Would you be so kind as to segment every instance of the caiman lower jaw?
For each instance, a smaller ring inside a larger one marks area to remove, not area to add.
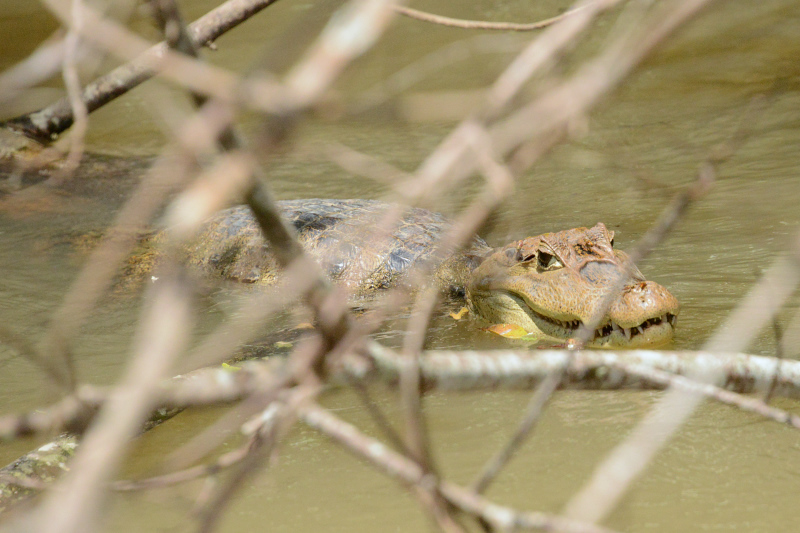
[[[589,339],[589,345],[603,347],[652,345],[666,342],[672,338],[677,318],[675,314],[667,312],[662,315],[650,318],[635,326],[629,327],[623,327],[612,321],[607,322],[595,330],[593,338]],[[533,316],[539,330],[546,335],[558,338],[573,338],[579,336],[579,331],[583,324],[580,320],[564,321],[553,318],[529,308],[528,313]],[[552,326],[552,328],[545,326],[542,322]]]
[[[502,323],[515,324],[523,328],[529,333],[561,341],[577,337],[584,322],[578,319],[566,321],[554,318],[534,309],[521,297],[509,291],[493,291],[485,293],[474,291],[470,297],[470,305],[476,315],[491,324]],[[637,325],[624,327],[607,319],[604,324],[597,328],[588,345],[595,347],[610,347],[633,348],[663,344],[672,339],[677,318],[675,312],[665,311],[663,314],[646,319]]]

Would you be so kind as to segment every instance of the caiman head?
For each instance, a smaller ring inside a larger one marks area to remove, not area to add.
[[[605,296],[622,276],[621,290],[614,295],[607,312],[590,338],[590,345],[601,347],[636,347],[663,344],[672,338],[679,307],[677,300],[666,288],[645,278],[625,253],[613,249],[614,235],[601,222],[592,228],[579,228],[527,238],[493,251],[473,272],[467,288],[467,296],[471,311],[491,324],[505,323],[518,325],[530,333],[562,340],[577,337],[580,329],[589,322],[602,306]]]

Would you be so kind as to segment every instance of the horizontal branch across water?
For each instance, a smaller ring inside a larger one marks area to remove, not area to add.
[[[628,351],[503,350],[499,351],[426,351],[420,358],[421,377],[426,388],[448,390],[533,389],[548,375],[573,358],[559,388],[616,390],[621,389],[662,389],[672,385],[692,390],[761,414],[765,414],[734,393],[750,393],[769,390],[774,386],[773,395],[800,399],[800,362],[739,353],[718,353],[702,351],[676,351],[632,350]],[[244,362],[233,371],[223,367],[203,369],[165,382],[162,387],[160,404],[168,411],[194,406],[235,402],[273,385],[283,366],[283,360],[271,359]],[[0,439],[9,440],[23,435],[51,431],[89,422],[80,405],[94,412],[103,402],[104,391],[98,388],[82,387],[77,398],[67,398],[60,403],[29,415],[10,415],[0,418]],[[367,359],[350,355],[344,366],[330,374],[333,382],[346,383],[354,377],[361,379],[376,379],[393,383],[398,382],[402,361],[393,351],[375,343],[369,343]],[[725,383],[708,384],[699,383],[683,376],[700,375],[709,370],[719,371]],[[795,425],[785,412],[776,409],[767,417]],[[752,401],[759,406],[770,407],[757,400]]]

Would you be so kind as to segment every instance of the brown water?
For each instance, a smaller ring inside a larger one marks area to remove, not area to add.
[[[732,137],[755,96],[767,95],[762,108],[750,122],[750,140],[723,166],[713,191],[695,207],[665,243],[639,267],[649,277],[669,287],[683,304],[675,347],[698,349],[800,228],[800,62],[800,8],[793,1],[719,2],[649,61],[591,117],[588,134],[556,150],[521,179],[487,238],[493,244],[541,232],[604,221],[616,234],[621,248],[636,242],[674,193],[693,180],[698,165],[714,146]],[[610,519],[609,525],[624,531],[730,530],[741,531],[791,530],[796,522],[800,445],[797,432],[717,405],[705,405],[663,452]],[[279,464],[250,481],[224,520],[223,530],[412,531],[431,528],[425,516],[402,488],[367,468],[311,430],[299,427],[284,446]],[[532,440],[488,494],[498,502],[531,510],[558,511],[659,394],[655,393],[566,392],[557,394]],[[125,187],[105,186],[81,202],[54,199],[46,216],[31,216],[30,210],[5,211],[0,220],[0,322],[37,340],[81,263],[69,239],[88,230],[102,228],[122,200]],[[426,401],[438,461],[453,480],[466,483],[512,431],[529,397],[523,393],[431,394]],[[313,120],[302,126],[298,142],[332,139],[412,171],[449,130],[449,125],[405,122],[391,116],[403,107],[398,104],[365,119],[336,125]],[[354,67],[339,86],[351,95],[445,44],[474,35],[401,19],[378,47]],[[93,116],[89,143],[92,150],[132,155],[154,154],[163,144],[160,123],[148,100],[154,93],[149,88],[130,95]],[[355,178],[330,163],[301,151],[283,157],[269,172],[279,197],[381,197],[387,190],[370,180]],[[82,379],[106,383],[119,374],[132,332],[136,302],[108,301],[82,335],[75,354]],[[185,531],[194,525],[186,515],[201,485],[116,497],[110,518],[114,531]],[[263,48],[265,40],[304,16],[313,23],[313,5],[283,1],[219,42],[219,50],[206,56],[230,68],[246,66]],[[24,57],[55,25],[31,3],[0,0],[1,69]],[[9,350],[0,350],[0,412],[24,411],[53,399],[39,371]],[[145,476],[159,460],[220,414],[210,411],[185,414],[142,437],[127,472]],[[487,53],[440,71],[411,90],[430,91],[484,87],[512,56]],[[474,3],[454,9],[444,1],[414,6],[459,16],[500,20],[534,20],[555,14],[562,3],[505,1],[501,3]],[[505,342],[444,318],[435,322],[429,342],[432,347],[508,346]],[[349,392],[327,394],[325,403],[346,419],[369,428],[367,417]],[[753,353],[773,354],[775,341],[767,331],[749,348]],[[0,462],[8,462],[30,447],[30,442],[3,447]],[[188,19],[196,17],[214,3],[203,0],[186,5]],[[379,403],[393,414],[397,409],[389,392],[378,392]],[[52,90],[31,92],[29,98],[51,97]],[[780,316],[786,324],[797,303]],[[783,407],[797,411],[794,402],[778,402]],[[796,346],[786,356],[797,357]]]

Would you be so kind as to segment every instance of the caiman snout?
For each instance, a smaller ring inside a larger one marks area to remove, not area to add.
[[[651,281],[643,281],[624,287],[621,292],[620,297],[615,300],[609,311],[610,318],[615,322],[626,327],[633,327],[642,321],[642,317],[653,318],[670,313],[676,316],[679,306],[678,301],[666,288],[659,284]]]
[[[664,286],[651,281],[641,281],[625,286],[618,297],[614,300],[608,312],[608,321],[601,330],[601,335],[595,334],[595,344],[612,346],[623,345],[634,347],[661,344],[672,339],[679,309],[678,301]],[[605,339],[602,333],[607,333],[610,324],[612,337]]]

